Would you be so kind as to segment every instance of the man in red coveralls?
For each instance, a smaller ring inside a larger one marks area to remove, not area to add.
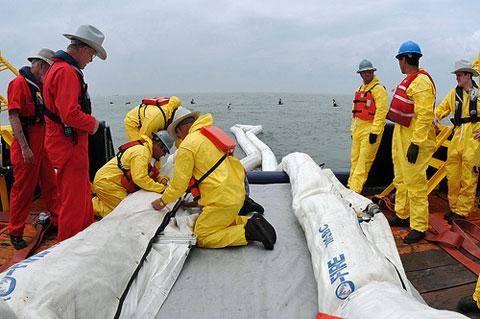
[[[10,215],[8,227],[11,243],[15,249],[25,248],[27,244],[23,237],[23,233],[30,206],[32,202],[37,184],[40,183],[43,198],[51,215],[52,223],[57,224],[57,189],[54,171],[50,160],[44,150],[45,124],[43,113],[44,104],[41,94],[41,87],[45,74],[52,63],[53,50],[41,49],[37,55],[27,58],[31,63],[31,67],[22,67],[19,71],[20,75],[10,82],[8,88],[8,104],[9,118],[15,138],[11,146],[11,160],[13,167],[14,180],[10,195]]]
[[[91,25],[81,25],[74,34],[64,34],[71,42],[66,51],[57,51],[53,57],[54,63],[47,72],[43,89],[46,107],[45,111],[46,119],[46,148],[54,166],[57,170],[57,180],[61,205],[59,210],[58,239],[60,241],[70,238],[90,225],[94,221],[94,217],[91,198],[91,188],[89,178],[88,134],[93,134],[98,130],[99,122],[91,115],[91,105],[90,100],[81,70],[97,56],[103,60],[107,57],[106,51],[102,46],[104,39],[103,33]]]

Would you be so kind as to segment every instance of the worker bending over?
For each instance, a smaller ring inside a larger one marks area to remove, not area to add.
[[[150,138],[152,134],[162,130],[166,130],[172,121],[176,110],[181,105],[181,101],[177,96],[172,96],[168,98],[159,97],[150,99],[143,99],[141,104],[128,112],[124,120],[124,127],[129,140],[132,141],[140,139],[143,134]]]
[[[95,176],[93,184],[93,191],[95,195],[92,200],[93,204],[93,209],[96,215],[103,217],[110,213],[127,195],[140,189],[159,193],[163,192],[168,181],[167,177],[160,176],[157,167],[150,164],[152,157],[159,162],[161,157],[170,152],[173,145],[173,141],[165,130],[154,134],[152,140],[145,136],[138,140],[126,143],[119,147],[119,151],[116,156],[99,169]]]

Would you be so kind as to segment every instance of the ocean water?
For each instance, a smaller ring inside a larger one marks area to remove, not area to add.
[[[350,131],[352,97],[348,95],[331,95],[268,93],[193,93],[173,94],[181,98],[184,106],[194,111],[213,114],[215,125],[229,132],[229,128],[235,124],[263,125],[263,132],[257,136],[271,148],[279,161],[286,155],[292,152],[303,152],[308,154],[319,164],[324,162],[328,168],[345,170],[349,168],[349,157],[351,144]],[[93,98],[93,113],[99,119],[106,120],[111,129],[115,146],[121,145],[127,139],[123,127],[123,120],[127,111],[139,104],[143,96],[129,96],[117,95]],[[336,100],[338,107],[332,107],[332,99]],[[283,105],[278,105],[278,98],[282,99]],[[197,104],[190,104],[192,97]],[[227,108],[227,103],[231,103],[231,110]]]

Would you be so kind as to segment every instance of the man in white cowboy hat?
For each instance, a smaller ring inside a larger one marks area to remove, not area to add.
[[[351,126],[352,138],[351,157],[350,176],[348,182],[349,188],[358,193],[361,193],[368,176],[370,169],[375,158],[381,141],[386,119],[386,115],[388,111],[388,98],[386,89],[379,81],[374,72],[377,70],[369,60],[364,59],[360,63],[357,73],[361,76],[363,83],[357,90],[354,97],[352,112],[353,113]]]
[[[470,62],[466,60],[455,61],[455,69],[451,72],[456,75],[457,86],[450,91],[435,110],[435,122],[437,126],[442,119],[451,114],[452,116],[451,120],[455,128],[453,137],[448,148],[448,156],[446,164],[447,177],[448,181],[448,195],[450,210],[444,217],[450,224],[455,219],[464,219],[475,210],[475,201],[478,177],[478,173],[474,168],[477,164],[475,161],[475,155],[480,145],[478,140],[474,136],[474,132],[480,129],[480,118],[478,117],[479,107],[478,96],[479,92],[478,87],[472,77],[479,76],[477,71],[473,69]]]
[[[88,134],[93,134],[97,131],[99,123],[91,114],[91,103],[82,71],[95,55],[104,60],[108,57],[103,46],[104,36],[102,32],[90,25],[81,25],[74,34],[64,34],[71,42],[66,51],[57,51],[53,57],[54,63],[47,72],[43,89],[46,106],[45,110],[47,129],[46,147],[54,166],[57,170],[57,178],[59,193],[62,203],[59,210],[58,239],[60,241],[73,236],[91,224],[94,219],[91,197],[91,190],[89,178]]]
[[[245,187],[245,170],[240,162],[230,151],[226,150],[225,145],[234,145],[234,141],[224,132],[213,126],[213,118],[211,114],[207,114],[200,116],[198,112],[192,112],[180,106],[175,115],[172,123],[168,128],[168,132],[173,138],[181,141],[176,154],[173,177],[170,184],[160,198],[151,203],[156,210],[164,209],[166,205],[175,201],[183,195],[192,180],[196,186],[198,193],[191,191],[192,195],[199,197],[198,203],[202,207],[202,211],[197,220],[194,229],[198,246],[208,248],[222,248],[228,246],[238,246],[247,245],[249,240],[262,242],[266,249],[273,249],[276,239],[275,230],[261,214],[255,214],[250,217],[239,215],[240,210],[244,204],[246,192]]]
[[[44,151],[45,123],[43,115],[44,104],[41,94],[41,89],[45,74],[52,63],[53,50],[41,49],[37,54],[27,58],[31,63],[31,67],[22,67],[19,71],[20,75],[11,81],[8,87],[8,106],[10,123],[15,137],[11,146],[10,156],[13,167],[14,182],[10,194],[10,214],[8,228],[11,241],[15,249],[24,248],[27,244],[23,238],[23,233],[30,206],[32,202],[37,184],[40,183],[43,198],[48,210],[52,213],[51,220],[57,224],[57,212],[58,206],[57,189],[55,175],[50,159]]]

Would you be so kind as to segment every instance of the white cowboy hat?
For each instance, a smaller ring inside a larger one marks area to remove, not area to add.
[[[77,40],[86,44],[95,50],[99,58],[103,60],[107,59],[107,54],[105,50],[102,46],[102,44],[105,38],[104,34],[98,29],[91,25],[82,25],[78,27],[78,28],[75,34],[62,34],[68,39],[73,40]]]
[[[450,73],[454,74],[458,72],[468,72],[473,74],[473,76],[477,76],[479,75],[477,71],[476,70],[472,68],[472,64],[467,60],[463,59],[462,60],[456,61],[455,64],[455,69]]]
[[[54,54],[54,51],[50,50],[51,49],[42,48],[37,54],[29,57],[26,59],[30,62],[32,62],[37,59],[42,60],[51,65],[53,64],[52,58]]]
[[[167,130],[171,137],[176,140],[179,139],[175,131],[175,129],[180,122],[184,119],[188,117],[193,117],[196,119],[199,117],[200,113],[198,112],[192,112],[186,108],[185,108],[181,106],[176,110],[172,123],[168,126]]]

